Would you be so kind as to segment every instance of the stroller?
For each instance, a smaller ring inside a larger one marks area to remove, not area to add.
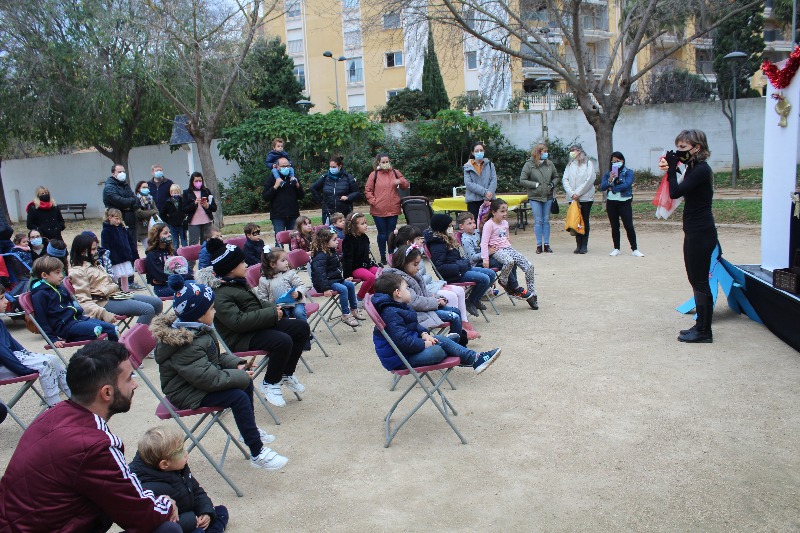
[[[417,228],[422,231],[430,227],[431,219],[433,215],[433,211],[430,202],[427,197],[421,196],[409,196],[401,199],[401,208],[406,219],[406,223]]]

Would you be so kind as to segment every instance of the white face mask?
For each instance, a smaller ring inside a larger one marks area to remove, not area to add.
[[[123,182],[126,180],[127,176],[125,172],[119,172],[115,177],[118,181]]]

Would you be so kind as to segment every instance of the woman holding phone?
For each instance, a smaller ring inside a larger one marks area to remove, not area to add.
[[[204,184],[204,179],[202,173],[198,172],[193,172],[190,177],[190,187],[183,192],[183,210],[188,220],[188,244],[191,245],[200,243],[201,238],[206,234],[213,222],[213,214],[217,209],[216,202],[210,191]]]
[[[620,152],[614,151],[611,156],[610,163],[610,170],[603,175],[600,187],[601,191],[607,191],[607,215],[611,225],[612,239],[614,248],[609,256],[618,256],[620,252],[620,218],[625,229],[633,257],[644,257],[643,253],[638,250],[635,230],[633,226],[632,201],[632,185],[634,181],[634,175],[633,170],[626,167],[624,155]]]

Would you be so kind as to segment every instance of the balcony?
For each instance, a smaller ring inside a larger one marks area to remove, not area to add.
[[[653,44],[657,49],[664,49],[669,48],[675,46],[679,44],[679,40],[678,35],[673,32],[667,32],[659,37]],[[681,36],[681,40],[684,38]]]
[[[778,29],[769,29],[763,31],[763,36],[765,43],[765,51],[774,52],[791,52],[793,48],[792,43],[788,40],[789,35]]]
[[[713,38],[699,38],[692,41],[692,43],[696,49],[711,50],[713,46]]]

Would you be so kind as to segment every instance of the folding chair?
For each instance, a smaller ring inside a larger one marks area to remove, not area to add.
[[[433,215],[433,210],[427,197],[421,196],[409,196],[401,199],[401,207],[407,224],[415,227],[422,231],[430,227],[430,222]]]
[[[275,237],[277,243],[282,246],[286,246],[287,251],[291,249],[290,247],[291,241],[291,230],[284,230],[278,232]]]
[[[59,350],[54,343],[45,332],[37,320],[35,316],[30,292],[26,292],[18,296],[18,301],[24,312],[30,317],[38,331],[46,341],[45,350],[52,349],[65,364],[68,364],[68,360]],[[65,342],[64,348],[83,346],[94,341],[92,340],[83,341]],[[107,334],[104,333],[94,340],[98,340],[107,338]]]
[[[156,295],[151,285],[147,282],[146,273],[146,260],[139,258],[134,261],[134,269],[143,285],[145,286],[152,296],[160,298],[162,302],[171,302],[174,300],[174,296],[160,296]],[[161,313],[167,313],[171,307],[165,306]]]
[[[115,314],[115,320],[121,323],[121,326],[118,326],[118,331],[121,333],[125,331],[125,329],[129,328],[131,322],[133,318],[125,315],[119,315]],[[75,296],[75,291],[73,286],[69,277],[65,277],[63,280],[64,287],[71,295]]]
[[[506,295],[511,302],[512,306],[516,306],[514,299],[504,288],[501,292],[496,295],[493,294],[488,290],[485,295],[495,311],[496,315],[500,314],[498,310],[494,304],[494,300]],[[462,238],[462,231],[454,231],[454,237],[458,244],[463,247]],[[499,272],[499,269],[493,268],[492,269],[495,273]]]
[[[241,249],[243,249],[246,242],[246,237],[242,236],[238,236],[240,237],[234,237],[224,240],[225,245],[226,244],[231,244],[236,246]]]
[[[34,373],[22,376],[16,376],[4,378],[0,378],[0,387],[19,383],[23,384],[21,386],[9,401],[4,402],[8,409],[8,413],[23,430],[27,429],[27,425],[14,413],[13,408],[16,404],[30,389],[35,393],[45,405],[42,409],[39,414],[46,409],[45,399],[43,395],[34,385],[39,376],[37,372]]]
[[[240,498],[244,494],[226,473],[223,468],[226,455],[231,441],[241,451],[246,460],[250,458],[250,453],[224,423],[222,419],[230,410],[222,407],[203,407],[196,409],[180,409],[175,406],[157,389],[144,372],[138,371],[137,376],[150,390],[159,402],[155,415],[162,420],[174,419],[184,433],[184,441],[191,440],[192,444],[188,447],[187,453],[196,447],[205,458],[229,485]],[[157,342],[150,332],[148,326],[143,324],[135,324],[121,339],[130,354],[130,361],[134,370],[138,370],[146,356],[155,349]],[[200,442],[214,425],[218,426],[226,433],[226,441],[220,461],[216,461]],[[190,429],[184,422],[183,418],[197,415],[201,417]],[[195,434],[198,429],[210,417],[199,433]]]
[[[447,282],[440,272],[439,272],[431,258],[430,251],[426,243],[423,245],[425,254],[428,259],[433,271],[440,280],[444,281],[448,285],[458,286],[463,288],[465,292],[465,297],[467,297],[477,284],[474,282]],[[479,311],[487,323],[490,322],[484,311],[479,309]]]
[[[388,448],[392,440],[403,426],[427,401],[431,401],[459,438],[462,444],[467,444],[466,440],[452,421],[448,409],[454,416],[458,414],[443,392],[442,387],[452,369],[460,365],[460,359],[456,357],[447,357],[438,364],[413,368],[385,330],[385,324],[371,301],[371,295],[366,295],[364,301],[366,311],[378,330],[404,364],[405,368],[389,371],[396,375],[412,375],[415,379],[405,390],[391,407],[385,418],[386,441],[384,446]],[[391,423],[391,418],[398,406],[418,384],[426,394],[405,417],[392,428]],[[441,376],[435,381],[429,374],[434,371],[441,371]],[[438,401],[435,393],[440,397]]]
[[[199,259],[199,255],[201,248],[201,244],[191,245],[177,248],[177,254],[183,257],[190,263],[197,262]]]

